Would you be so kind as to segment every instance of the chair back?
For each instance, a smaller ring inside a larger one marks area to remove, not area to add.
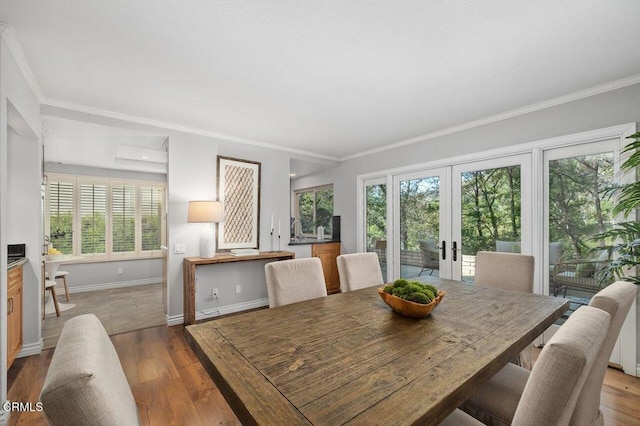
[[[374,252],[368,252],[364,253],[356,253],[340,255],[337,258],[337,264],[340,282],[340,287],[343,292],[356,290],[362,288],[380,285],[384,283],[377,254]]]
[[[537,361],[534,366],[528,379],[517,407],[512,424],[517,425],[568,425],[583,386],[606,337],[610,322],[610,315],[604,311],[593,307],[583,306],[575,311],[543,348]]]
[[[313,257],[309,258],[305,258],[273,262],[265,264],[265,269],[267,288],[270,308],[321,297],[327,296],[326,286],[321,262],[320,258]]]
[[[575,410],[572,417],[571,424],[578,425],[604,425],[603,413],[599,410],[601,390],[609,360],[623,324],[636,296],[638,289],[636,285],[626,281],[618,281],[606,287],[600,291],[591,299],[589,306],[601,309],[610,314],[611,322],[608,333],[578,400]]]
[[[476,256],[475,275],[474,281],[476,285],[532,293],[533,291],[534,269],[534,256],[510,253],[479,251]]]
[[[40,396],[45,414],[51,425],[94,425],[98,426],[117,425],[139,425],[137,406],[115,348],[100,321],[94,314],[85,314],[66,320],[49,367]]]

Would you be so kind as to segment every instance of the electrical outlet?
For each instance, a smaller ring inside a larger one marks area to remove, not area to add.
[[[117,268],[117,274],[119,275],[123,275],[123,268]]]
[[[216,299],[218,298],[218,288],[212,288],[211,291],[211,298]]]
[[[236,294],[240,294],[241,292],[241,285],[236,285]]]
[[[175,244],[174,247],[174,253],[177,254],[184,254],[186,250],[186,248],[185,244]]]

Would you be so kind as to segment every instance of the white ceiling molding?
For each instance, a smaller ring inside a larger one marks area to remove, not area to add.
[[[589,97],[619,89],[640,83],[640,74],[604,84],[580,91],[520,108],[487,117],[431,133],[390,144],[385,146],[369,150],[359,153],[339,158],[338,161],[344,161],[372,154],[386,151],[452,134],[519,116]]]
[[[26,81],[39,102],[42,102],[43,98],[42,92],[38,83],[33,73],[23,52],[23,50],[13,31],[12,27],[7,23],[0,21],[0,36],[5,40],[10,52],[14,58]]]
[[[45,98],[40,102],[43,105],[111,118],[129,122],[167,129],[192,134],[209,137],[228,142],[240,143],[264,148],[277,150],[296,154],[300,154],[328,160],[338,160],[337,158],[321,154],[308,152],[271,143],[251,140],[235,136],[218,133],[170,122],[135,116],[72,103]]]

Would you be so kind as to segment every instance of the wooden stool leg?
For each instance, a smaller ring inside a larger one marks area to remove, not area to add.
[[[66,275],[63,275],[62,277],[65,290],[66,297],[66,301],[68,302],[70,301],[69,292],[67,284]]]
[[[56,295],[55,291],[55,287],[50,287],[49,290],[51,291],[52,299],[54,303],[55,310],[58,317],[60,316],[60,311],[59,306]]]

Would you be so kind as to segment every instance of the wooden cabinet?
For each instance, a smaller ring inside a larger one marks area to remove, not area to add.
[[[23,314],[22,310],[23,280],[23,266],[18,266],[8,271],[8,278],[7,301],[8,305],[7,312],[7,365],[9,369],[17,355],[21,350],[23,341],[22,338]]]
[[[340,293],[340,284],[336,258],[340,255],[340,242],[330,242],[332,243],[313,244],[311,256],[320,258],[322,264],[327,291],[328,294]]]

